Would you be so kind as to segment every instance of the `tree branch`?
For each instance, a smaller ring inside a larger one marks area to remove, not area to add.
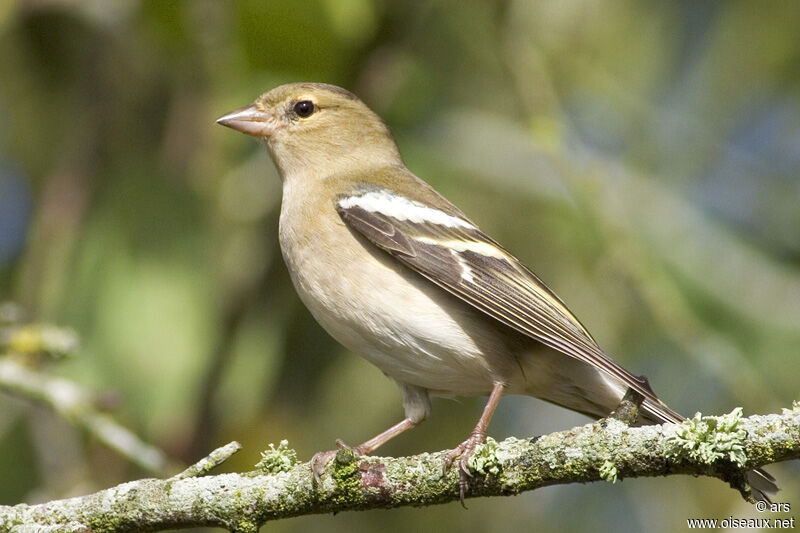
[[[175,467],[161,450],[143,441],[132,432],[98,409],[97,395],[64,378],[52,376],[37,370],[47,360],[61,360],[77,352],[79,341],[74,331],[49,324],[21,323],[22,313],[18,306],[10,302],[0,302],[0,391],[46,405],[56,413],[92,435],[107,446],[151,474],[161,475]]]
[[[355,457],[347,450],[340,451],[327,467],[319,485],[315,482],[308,463],[298,463],[285,441],[265,452],[256,472],[198,477],[239,448],[233,443],[216,452],[185,473],[167,480],[147,479],[127,483],[87,496],[35,505],[0,506],[0,531],[26,531],[37,525],[37,531],[152,531],[175,527],[216,526],[242,532],[254,532],[267,521],[294,516],[351,510],[429,505],[457,501],[459,497],[458,473],[453,469],[441,476],[445,451],[400,458]],[[695,418],[678,425],[631,427],[613,417],[566,431],[528,439],[509,438],[499,444],[490,439],[469,461],[475,473],[468,497],[510,495],[549,485],[650,476],[682,474],[714,476],[746,491],[743,470],[800,457],[800,402],[791,409],[783,409],[783,413],[742,418],[740,409],[720,417]]]
[[[44,404],[63,417],[85,430],[106,445],[141,468],[151,473],[158,474],[165,472],[170,466],[168,460],[161,450],[143,441],[129,430],[118,423],[110,416],[97,410],[94,405],[93,395],[69,380],[41,373],[0,354],[0,390],[24,398]]]

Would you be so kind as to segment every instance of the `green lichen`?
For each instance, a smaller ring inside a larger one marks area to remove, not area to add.
[[[351,450],[346,448],[337,451],[333,461],[334,469],[333,478],[340,484],[352,478],[356,472],[358,467],[357,457]]]
[[[120,530],[124,521],[123,517],[127,516],[127,512],[118,512],[112,513],[100,513],[87,517],[87,524],[92,532],[104,533],[105,532],[112,532]],[[63,517],[55,523],[68,523],[68,517]]]
[[[440,501],[441,494],[451,487],[447,472],[443,470],[444,451],[438,453],[424,453],[417,456],[393,459],[385,462],[384,478],[390,490],[388,497],[392,500],[387,506],[392,507],[406,505],[410,502],[415,502],[412,504],[424,505]],[[453,468],[448,472],[452,475],[457,470]]]
[[[240,519],[235,525],[232,529],[232,532],[237,533],[257,533],[259,529],[259,524],[251,520],[247,519]]]
[[[469,468],[474,471],[484,475],[497,475],[500,471],[500,460],[497,455],[498,449],[498,445],[496,441],[488,436],[486,442],[482,445],[478,446],[473,454],[467,461]]]
[[[358,496],[361,486],[361,481],[358,475],[359,462],[357,457],[352,450],[346,448],[338,450],[332,463],[333,467],[332,478],[334,479],[337,488],[336,493],[332,499],[332,503],[346,502]]]
[[[608,482],[612,483],[616,483],[618,479],[617,474],[617,469],[614,463],[606,459],[599,469],[599,473],[602,479]]]
[[[720,459],[725,458],[739,466],[744,466],[747,460],[744,450],[744,446],[747,433],[745,429],[741,427],[742,407],[737,407],[731,413],[718,417],[701,417],[699,412],[692,418],[680,424],[675,434],[669,437],[668,441],[679,446],[678,451],[671,454],[675,457],[685,455],[696,461],[711,464]]]
[[[12,531],[13,526],[22,525],[25,523],[22,519],[15,516],[9,517],[0,517],[0,532],[7,532]]]
[[[399,458],[386,462],[386,477],[393,480],[394,483],[406,486],[422,483],[434,483],[439,482],[442,478],[442,471],[438,461],[430,454],[424,453],[410,459],[404,458]]]
[[[791,409],[783,408],[782,410],[782,415],[800,414],[800,400],[796,400],[794,401],[793,401]]]
[[[296,451],[288,447],[288,440],[281,440],[277,448],[270,442],[269,448],[261,453],[262,459],[254,466],[261,471],[267,473],[272,473],[285,472],[291,469],[294,465],[298,463]]]

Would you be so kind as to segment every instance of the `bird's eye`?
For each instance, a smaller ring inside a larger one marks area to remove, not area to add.
[[[293,109],[294,113],[301,118],[306,118],[312,115],[315,110],[315,106],[313,102],[309,100],[304,100],[298,102],[294,104]]]

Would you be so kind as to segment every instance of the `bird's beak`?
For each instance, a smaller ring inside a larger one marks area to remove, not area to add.
[[[258,109],[255,104],[232,111],[216,120],[217,123],[249,135],[257,137],[270,137],[274,132],[274,127],[272,123],[271,116],[267,113]]]

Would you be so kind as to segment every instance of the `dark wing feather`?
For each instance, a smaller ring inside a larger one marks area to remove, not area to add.
[[[648,400],[642,407],[656,421],[679,421],[684,419],[660,402],[645,379],[634,376],[605,354],[586,330],[558,297],[536,276],[496,242],[470,223],[451,225],[403,218],[374,209],[368,209],[351,200],[357,197],[358,193],[337,201],[337,211],[348,226],[416,272],[500,322],[552,348],[595,367],[641,394]]]

